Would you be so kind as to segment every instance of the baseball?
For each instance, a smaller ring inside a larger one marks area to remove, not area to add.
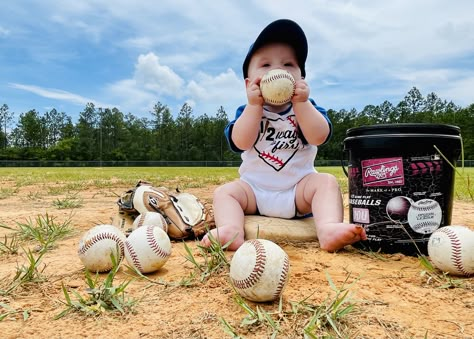
[[[408,223],[411,228],[416,232],[422,234],[430,234],[434,232],[440,226],[442,218],[442,211],[440,206],[438,202],[434,200],[430,199],[421,199],[421,200],[414,202],[411,206],[408,211]]]
[[[388,216],[392,221],[405,223],[407,221],[407,217],[410,206],[413,201],[405,196],[398,196],[391,198],[388,202],[386,206],[386,212]]]
[[[150,273],[159,270],[166,262],[171,254],[171,242],[166,232],[162,228],[149,225],[145,225],[136,229],[129,235],[125,242],[125,256],[128,264],[142,273]]]
[[[150,225],[154,226],[159,227],[165,231],[166,233],[168,230],[168,225],[165,219],[160,213],[156,212],[149,212],[151,211],[140,214],[134,221],[132,227],[132,231],[136,229],[145,225]]]
[[[126,238],[122,231],[112,225],[103,224],[101,225],[97,225],[84,234],[79,243],[78,255],[87,270],[94,272],[103,272],[110,271],[113,267],[113,263],[111,257],[112,252],[118,263],[120,263],[124,256],[124,246]]]
[[[285,104],[291,101],[295,91],[295,87],[296,83],[292,75],[287,71],[280,69],[271,70],[262,77],[260,84],[260,88],[263,98],[266,103],[277,106]]]
[[[234,254],[230,266],[230,276],[232,283],[239,294],[246,299],[258,302],[272,301],[280,297],[288,280],[290,267],[289,258],[285,251],[279,246],[270,240],[260,239],[252,239],[244,242],[237,250]]]
[[[157,190],[157,189],[150,185],[142,185],[137,187],[133,196],[133,205],[136,210],[140,213],[145,213],[149,211],[153,211],[152,207],[149,204],[149,198],[155,198],[158,196],[165,199],[165,195]]]
[[[474,231],[464,226],[452,225],[440,228],[431,234],[428,244],[428,254],[433,264],[441,271],[460,276],[468,276],[474,274]]]

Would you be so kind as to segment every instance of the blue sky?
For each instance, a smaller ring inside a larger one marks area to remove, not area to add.
[[[151,117],[149,113],[155,103],[160,102],[168,106],[175,116],[184,103],[191,105],[196,116],[206,113],[213,117],[221,105],[232,118],[236,109],[246,101],[241,66],[249,46],[264,27],[273,20],[287,18],[297,21],[305,31],[309,44],[306,78],[311,87],[311,96],[319,105],[329,109],[362,109],[369,104],[377,105],[387,100],[397,105],[412,87],[417,87],[424,96],[434,91],[439,97],[464,107],[474,103],[474,0],[446,0],[337,1],[333,0],[281,1],[262,0],[258,1],[164,0],[157,1],[95,0],[66,1],[62,0],[3,1],[0,14],[0,105],[6,103],[17,119],[20,113],[35,109],[41,114],[54,108],[67,114],[75,121],[87,102],[93,102],[98,107],[116,107],[125,113],[130,112],[139,117]]]

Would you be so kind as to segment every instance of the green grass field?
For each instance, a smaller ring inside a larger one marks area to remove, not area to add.
[[[234,167],[132,167],[74,168],[70,167],[64,168],[53,167],[33,168],[0,168],[0,199],[17,188],[30,185],[51,185],[62,186],[66,189],[78,191],[93,187],[102,188],[122,186],[133,187],[138,180],[146,180],[158,186],[179,187],[183,189],[192,187],[196,188],[222,184],[238,177],[238,169]],[[454,199],[474,201],[474,186],[472,179],[474,175],[474,168],[457,168],[456,174]],[[348,191],[348,180],[341,167],[320,167],[318,171],[332,174],[336,176],[344,193]]]

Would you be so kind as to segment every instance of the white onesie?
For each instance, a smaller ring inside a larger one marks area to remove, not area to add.
[[[239,170],[240,178],[251,186],[256,197],[257,205],[260,214],[268,216],[287,218],[292,218],[296,216],[295,197],[296,185],[302,178],[311,173],[315,173],[314,163],[317,152],[317,147],[303,142],[292,107],[291,105],[287,110],[281,113],[274,113],[264,109],[264,112],[257,141],[251,149],[243,152],[241,156],[243,161]]]

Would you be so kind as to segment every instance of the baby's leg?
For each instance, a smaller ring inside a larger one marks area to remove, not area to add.
[[[248,184],[240,180],[225,184],[217,188],[214,193],[213,205],[216,227],[203,237],[201,241],[202,246],[208,247],[212,244],[209,238],[210,234],[214,239],[218,240],[221,245],[224,245],[231,240],[233,242],[226,248],[230,250],[235,250],[241,246],[244,241],[244,214],[256,214],[256,204],[255,197],[252,190]]]
[[[340,189],[336,178],[332,175],[321,173],[309,174],[297,184],[296,197],[296,204],[297,208],[300,213],[307,213],[312,212],[316,227],[316,231],[321,248],[327,251],[335,251],[355,242],[367,239],[364,228],[358,225],[343,222],[344,210]]]

